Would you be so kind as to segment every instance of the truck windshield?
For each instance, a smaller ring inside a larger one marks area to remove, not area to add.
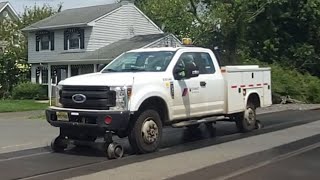
[[[156,51],[154,52],[129,52],[122,55],[117,58],[103,69],[101,73],[116,72],[158,72],[165,71],[167,68],[169,64],[175,53],[174,51]]]

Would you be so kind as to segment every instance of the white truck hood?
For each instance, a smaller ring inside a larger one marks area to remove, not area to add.
[[[71,77],[64,80],[59,83],[59,85],[84,86],[115,86],[132,85],[133,81],[134,73],[102,73],[98,72],[100,73],[93,73],[82,75]]]

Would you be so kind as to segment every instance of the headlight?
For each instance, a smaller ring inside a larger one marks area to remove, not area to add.
[[[55,85],[55,92],[54,90],[55,94],[55,99],[54,106],[61,107],[62,107],[62,104],[60,102],[60,98],[62,94],[62,86],[61,85],[57,85],[56,87]]]
[[[110,107],[110,110],[115,110],[119,111],[128,110],[130,97],[132,92],[132,87],[130,86],[125,86],[119,87],[119,86],[117,87],[111,87],[110,90],[116,92],[116,106],[112,107]]]

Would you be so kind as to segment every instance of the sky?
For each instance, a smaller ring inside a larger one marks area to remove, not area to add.
[[[105,4],[115,3],[115,0],[0,0],[0,2],[5,1],[9,1],[10,3],[19,14],[23,12],[25,6],[32,6],[36,4],[37,5],[41,6],[44,4],[48,4],[53,7],[56,7],[60,2],[63,3],[63,10],[66,9],[81,7],[98,5]]]

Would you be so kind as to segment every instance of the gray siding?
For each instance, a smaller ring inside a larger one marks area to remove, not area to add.
[[[31,63],[40,63],[38,62],[46,63],[46,61],[49,61],[54,60],[58,58],[59,60],[63,59],[67,61],[68,60],[73,59],[85,53],[88,46],[89,40],[91,36],[92,31],[92,27],[89,27],[85,28],[85,49],[75,50],[64,50],[64,30],[56,30],[54,31],[55,41],[55,47],[54,51],[49,50],[45,51],[36,51],[36,39],[35,32],[29,33],[28,36],[28,62]]]
[[[72,59],[76,59],[84,54],[89,52],[94,51],[100,48],[122,39],[130,38],[137,35],[157,34],[163,32],[142,14],[139,10],[137,10],[133,4],[127,4],[112,12],[106,16],[99,19],[94,22],[94,26],[85,28],[85,49],[77,50],[64,50],[64,36],[63,34],[64,30],[55,30],[55,47],[54,51],[36,51],[36,41],[35,32],[28,33],[28,63],[45,63],[49,61],[54,61],[58,60],[61,62],[66,62]]]
[[[129,5],[124,5],[120,8],[113,12],[107,16],[95,22],[95,26],[93,28],[92,35],[88,47],[88,51],[92,51],[100,48],[109,44],[125,38],[130,38],[136,35],[141,35],[154,34],[163,33],[160,29],[152,23],[136,9],[134,5],[128,4]]]

